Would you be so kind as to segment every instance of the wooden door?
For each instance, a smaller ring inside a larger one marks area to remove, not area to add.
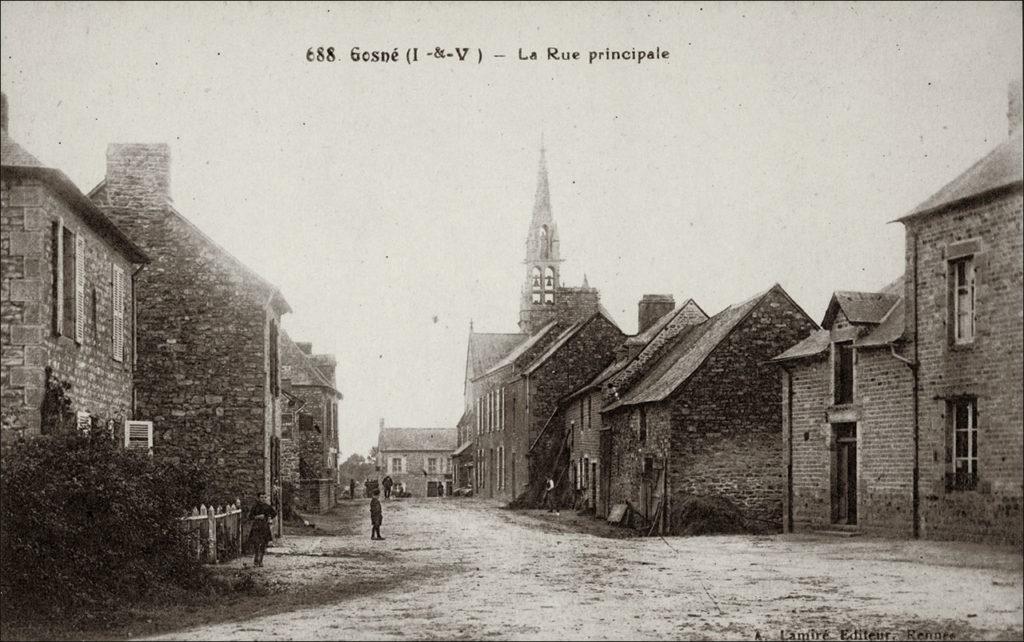
[[[857,449],[856,424],[839,424],[834,427],[835,435],[833,470],[833,522],[837,524],[853,525],[857,523]]]

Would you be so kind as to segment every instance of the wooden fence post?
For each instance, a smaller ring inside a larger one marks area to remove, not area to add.
[[[217,563],[217,554],[216,512],[214,507],[210,507],[206,513],[208,524],[208,542],[207,561],[210,563]]]

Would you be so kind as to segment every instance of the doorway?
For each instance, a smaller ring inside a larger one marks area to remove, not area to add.
[[[834,442],[832,498],[832,523],[842,525],[857,525],[857,435],[855,423],[834,424],[833,429]]]

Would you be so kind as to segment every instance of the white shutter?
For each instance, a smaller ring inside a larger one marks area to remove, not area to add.
[[[152,451],[153,445],[153,421],[137,421],[129,420],[125,422],[125,448]]]
[[[75,234],[75,342],[81,344],[84,338],[85,314],[85,295],[84,291],[85,281],[85,248],[84,239],[81,235]]]
[[[53,268],[54,290],[53,323],[54,333],[59,337],[63,332],[64,302],[64,277],[63,238],[64,231],[62,218],[58,218],[53,224]]]
[[[91,428],[91,416],[89,412],[80,411],[76,413],[76,426],[79,431],[87,434]]]
[[[112,293],[111,297],[112,313],[112,358],[117,361],[122,361],[124,352],[124,318],[125,296],[125,270],[116,264],[112,264]]]

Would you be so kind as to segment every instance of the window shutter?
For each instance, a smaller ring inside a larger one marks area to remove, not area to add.
[[[76,233],[75,238],[75,260],[74,277],[75,281],[74,285],[75,289],[75,341],[80,344],[83,342],[84,337],[85,315],[85,294],[84,290],[85,274],[84,238],[80,235]]]
[[[153,443],[153,421],[134,421],[130,420],[125,422],[125,448],[131,450],[146,450],[152,453]]]
[[[76,412],[76,426],[79,431],[83,433],[89,433],[91,426],[91,417],[90,413],[82,411]]]
[[[63,220],[59,218],[53,223],[53,292],[54,296],[53,307],[53,330],[55,335],[60,336],[63,332],[63,322],[64,312],[63,308],[64,296],[63,263]]]
[[[124,349],[124,313],[125,291],[125,270],[116,264],[112,264],[112,292],[111,296],[112,314],[112,358],[117,361],[123,361]]]

